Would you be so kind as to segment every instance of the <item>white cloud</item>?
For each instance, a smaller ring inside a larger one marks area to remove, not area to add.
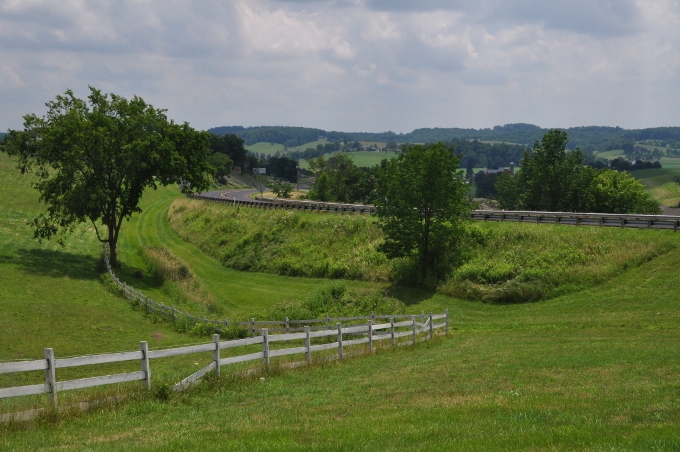
[[[169,109],[170,116],[202,128],[229,124],[258,125],[268,124],[297,125],[340,130],[409,131],[417,127],[484,127],[513,122],[532,122],[543,126],[618,125],[629,128],[680,124],[676,98],[680,98],[680,5],[675,0],[579,0],[551,2],[532,0],[471,2],[435,0],[312,0],[168,1],[0,0],[0,126],[20,127],[22,114],[41,111],[45,102],[70,87],[85,96],[88,84],[126,96],[138,94],[156,106]]]

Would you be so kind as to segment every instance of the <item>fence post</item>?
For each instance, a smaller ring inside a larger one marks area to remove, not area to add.
[[[340,322],[336,323],[338,334],[337,332],[338,352],[338,356],[340,360],[343,360],[343,353],[344,355],[343,347],[343,343],[342,326]]]
[[[373,352],[373,321],[369,319],[368,324],[368,336],[369,342],[368,340],[369,348],[369,352]]]
[[[412,339],[414,346],[416,342],[416,316],[414,315],[411,316],[412,324]]]
[[[45,348],[44,351],[44,357],[47,362],[46,377],[46,388],[50,392],[53,405],[56,410],[58,402],[56,380],[55,363],[54,352],[52,348]]]
[[[262,346],[263,358],[266,369],[270,368],[269,348],[268,333],[268,329],[264,328],[262,330],[261,328],[261,333],[263,340]]]
[[[213,334],[213,342],[215,345],[215,349],[213,353],[213,360],[215,363],[215,372],[216,376],[220,376],[220,335],[218,334]]]
[[[445,311],[445,326],[444,328],[445,334],[448,334],[449,324],[449,311],[447,308]]]
[[[390,318],[390,326],[391,344],[393,348],[395,345],[395,333],[394,318]]]
[[[326,322],[327,330],[328,330],[332,329],[330,327],[330,317],[328,313],[326,316]]]
[[[305,355],[306,361],[309,365],[311,362],[311,351],[310,346],[311,348],[310,327],[305,325],[304,330],[306,336],[305,339]]]
[[[255,335],[255,319],[253,318],[251,318],[251,337],[254,337]]]
[[[374,321],[375,320],[375,316],[374,311],[371,311],[370,318],[371,321]]]
[[[425,318],[425,314],[424,311],[421,311],[420,322],[423,323],[424,323]]]
[[[430,311],[429,316],[429,339],[431,340],[433,337],[433,323],[432,314]]]
[[[151,373],[149,364],[148,351],[148,341],[140,341],[140,349],[142,354],[141,361],[141,370],[144,374],[144,384],[146,389],[150,391],[151,385],[150,379],[151,377]]]

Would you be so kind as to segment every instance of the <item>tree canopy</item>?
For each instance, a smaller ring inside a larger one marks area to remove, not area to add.
[[[597,169],[586,165],[583,153],[577,148],[572,151],[567,151],[567,133],[560,130],[551,130],[544,135],[541,142],[536,142],[530,152],[526,151],[522,159],[519,174],[514,177],[507,175],[498,178],[496,185],[497,198],[501,207],[508,210],[521,209],[540,211],[556,211],[653,214],[660,213],[659,205],[645,193],[643,185],[627,173],[608,169]]]
[[[194,131],[187,123],[177,124],[167,118],[165,110],[157,109],[136,96],[129,100],[114,94],[105,94],[91,86],[88,100],[79,99],[69,90],[46,103],[48,110],[43,118],[32,114],[24,116],[24,130],[10,130],[5,149],[10,155],[17,156],[22,173],[35,169],[37,180],[34,184],[48,210],[33,220],[35,238],[46,239],[71,231],[78,223],[91,221],[100,241],[109,244],[111,263],[117,265],[116,246],[123,220],[142,210],[138,206],[144,189],[181,182],[184,191],[200,191],[209,187],[209,176],[215,171],[207,161],[210,152],[207,133]]]
[[[421,281],[431,278],[438,279],[443,277],[454,261],[459,259],[464,217],[469,213],[471,206],[467,196],[468,188],[464,179],[463,171],[459,169],[459,159],[454,155],[452,147],[448,147],[443,143],[428,145],[417,145],[404,149],[400,155],[390,160],[384,160],[378,172],[376,203],[376,214],[386,239],[379,249],[391,258],[401,257],[415,259],[418,265]]]

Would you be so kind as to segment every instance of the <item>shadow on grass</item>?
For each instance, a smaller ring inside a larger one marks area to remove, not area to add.
[[[0,256],[0,263],[17,265],[26,273],[43,276],[56,277],[68,277],[73,279],[86,280],[95,280],[100,278],[97,269],[98,259],[92,255],[71,253],[58,250],[34,249],[19,249],[16,255],[12,256]]]
[[[389,296],[399,300],[407,306],[418,304],[433,297],[436,292],[434,290],[401,285],[393,284],[388,287],[385,293]]]

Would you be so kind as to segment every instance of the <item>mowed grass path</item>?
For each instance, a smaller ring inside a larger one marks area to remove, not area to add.
[[[153,298],[172,304],[160,288],[160,282],[151,277],[141,255],[141,249],[145,246],[162,246],[184,261],[200,279],[205,288],[216,298],[218,304],[224,309],[225,317],[233,316],[252,315],[279,302],[301,298],[327,284],[329,280],[321,279],[287,277],[268,274],[237,271],[223,266],[216,260],[206,255],[196,246],[181,239],[172,229],[167,220],[168,209],[173,200],[180,196],[177,187],[164,187],[146,194],[142,206],[143,212],[124,225],[122,233],[120,253],[124,266],[121,272],[122,278]],[[370,283],[358,281],[347,281],[348,287],[369,287]],[[144,270],[148,276],[140,280],[132,276],[135,270]]]
[[[257,378],[202,385],[188,396],[178,396],[167,402],[149,399],[52,426],[46,426],[23,432],[8,432],[0,441],[0,448],[19,450],[52,449],[151,450],[439,450],[680,450],[680,364],[676,347],[680,338],[680,271],[680,253],[675,250],[593,289],[544,302],[504,306],[452,301],[452,328],[449,336],[416,347],[378,353],[375,357],[331,364]]]

